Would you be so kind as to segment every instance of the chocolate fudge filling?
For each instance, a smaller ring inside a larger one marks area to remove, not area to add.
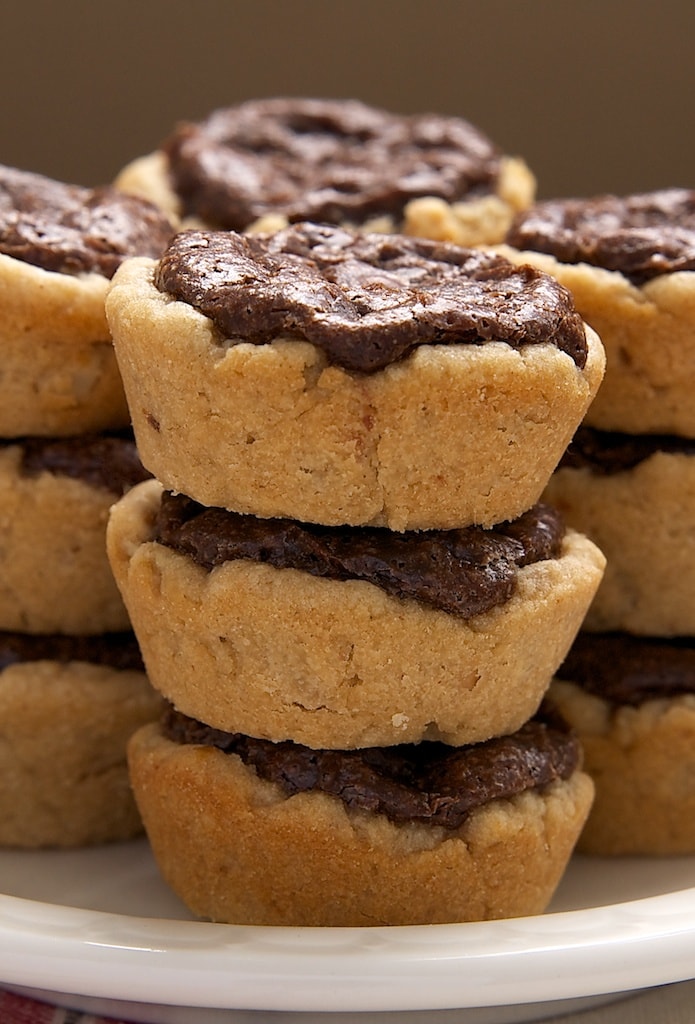
[[[588,199],[554,200],[538,203],[528,211],[518,215],[507,236],[508,243],[516,248],[549,253],[562,263],[585,263],[622,273],[634,283],[639,285],[659,275],[695,269],[695,190],[669,189],[623,197],[609,195]]]
[[[578,429],[560,462],[559,468],[578,469],[585,468],[598,475],[611,475],[628,471],[659,452],[695,456],[695,440],[680,437],[673,435],[635,435],[603,431],[583,426]]]
[[[395,533],[386,529],[362,527],[330,527],[284,519],[263,519],[200,505],[188,497],[164,491],[152,539],[187,556],[209,571],[229,560],[245,559],[266,563],[278,569],[295,569],[335,580],[358,579],[368,581],[394,597],[414,599],[463,618],[472,618],[508,601],[514,593],[518,568],[535,562],[560,556],[565,528],[559,513],[549,506],[537,505],[515,521],[487,529],[476,527],[455,530]]]
[[[110,279],[122,261],[129,256],[159,257],[172,235],[172,225],[158,208],[143,199],[126,195],[109,186],[93,189],[61,183],[40,175],[0,165],[0,252],[48,271],[73,275],[96,272]]]
[[[150,477],[140,461],[132,434],[126,431],[100,434],[89,434],[60,438],[48,438],[36,437],[0,441],[0,445],[17,445],[21,447],[20,471],[26,476],[34,477],[46,472],[59,476],[69,477],[120,496],[136,484]]]
[[[560,720],[532,719],[514,734],[463,747],[453,747],[436,742],[350,750],[316,750],[290,741],[274,742],[216,730],[169,708],[162,717],[163,734],[176,743],[214,746],[225,753],[237,755],[263,779],[275,783],[289,796],[300,792],[319,791],[340,798],[347,807],[384,815],[396,823],[422,823],[456,830],[474,810],[496,799],[508,799],[524,791],[544,787],[559,779],[567,779],[580,765],[580,748],[575,737]]]
[[[651,638],[618,633],[594,634],[580,633],[557,674],[558,678],[575,683],[587,691],[613,704],[637,706],[647,700],[695,693],[695,638]]]
[[[140,650],[134,634],[130,632],[111,633],[91,636],[82,636],[51,634],[32,635],[18,632],[0,631],[0,671],[17,664],[40,661],[50,661],[62,663],[77,661],[106,666],[119,670],[144,671]]]
[[[210,318],[225,339],[263,345],[281,336],[307,341],[321,349],[330,362],[352,371],[373,372],[399,360],[419,345],[505,343],[518,350],[526,345],[550,343],[567,353],[581,369],[586,363],[587,347],[584,326],[568,292],[552,278],[529,266],[516,266],[498,255],[402,236],[370,234],[357,235],[344,229],[303,223],[268,236],[249,236],[218,232],[184,232],[175,237],[156,268],[155,285],[162,292],[191,305]]]
[[[352,101],[281,98],[253,101],[214,112],[201,123],[182,123],[162,146],[168,160],[173,187],[181,199],[184,211],[220,228],[241,231],[267,213],[281,214],[291,222],[303,220],[359,224],[371,217],[389,214],[400,220],[405,205],[416,197],[437,196],[450,202],[495,191],[500,169],[500,151],[481,133],[463,119],[432,115],[399,116]]]

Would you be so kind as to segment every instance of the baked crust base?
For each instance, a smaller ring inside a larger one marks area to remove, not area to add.
[[[0,448],[0,629],[34,633],[94,634],[129,629],[129,619],[111,572],[105,549],[105,533],[109,510],[116,497],[113,493],[79,480],[47,472],[34,476],[21,472],[21,448],[11,445]]]
[[[129,784],[126,759],[126,742],[135,730],[158,717],[162,704],[142,672],[122,671],[84,662],[59,663],[45,660],[12,665],[0,672],[0,777],[0,845],[22,847],[72,847],[128,839],[143,830]]]
[[[553,474],[543,498],[558,508],[571,526],[590,537],[606,555],[607,563],[604,577],[583,626],[593,632],[619,631],[651,636],[695,636],[695,537],[692,511],[695,507],[695,458],[687,455],[658,452],[628,471],[612,474],[593,473],[589,468],[574,469],[564,468]]]
[[[120,428],[129,424],[129,415],[104,311],[104,304],[109,281],[97,273],[75,276],[46,271],[0,253],[0,344],[3,362],[0,378],[0,437],[11,438],[25,435],[58,436]]]
[[[138,731],[129,744],[129,761],[134,790],[153,850],[164,878],[197,916],[237,924],[296,926],[366,926],[427,924],[511,917],[543,912],[562,874],[591,803],[593,786],[581,771],[541,792],[528,792],[509,800],[495,801],[476,812],[455,832],[418,825],[396,826],[383,816],[347,810],[340,800],[317,792],[285,797],[276,786],[260,779],[236,757],[211,748],[180,745],[163,738],[156,724]]]
[[[549,255],[501,247],[501,253],[516,262],[530,263],[553,276],[571,292],[580,315],[599,333],[606,351],[607,363],[604,381],[585,418],[585,424],[601,429],[633,433],[663,433],[695,438],[695,404],[692,399],[695,382],[695,272],[679,272],[657,277],[640,287],[633,285],[621,273],[581,264],[562,264]]]
[[[663,855],[695,853],[695,695],[648,701],[638,707],[614,706],[567,681],[555,680],[550,688],[550,698],[578,734],[585,752],[584,770],[593,778],[596,789],[595,802],[578,844],[580,851],[601,855]]]
[[[106,304],[142,463],[164,484],[205,504],[265,517],[285,517],[328,524],[383,525],[395,530],[461,527],[473,523],[489,526],[518,516],[536,502],[600,384],[604,365],[603,349],[595,333],[589,332],[589,357],[584,371],[553,345],[531,345],[518,352],[503,343],[418,347],[408,358],[374,374],[353,374],[327,363],[322,353],[309,343],[280,338],[267,345],[229,344],[218,336],[210,320],[192,307],[160,293],[151,282],[155,261],[133,259],[120,266]]]
[[[152,528],[160,500],[161,484],[149,481],[134,488],[112,508],[106,543],[113,571],[126,603],[152,684],[183,712],[217,728],[275,740],[291,739],[312,747],[349,748],[436,739],[453,744],[473,742],[516,730],[534,713],[553,674],[571,645],[600,579],[605,560],[594,544],[574,532],[567,536],[561,557],[520,569],[516,594],[505,604],[467,621],[411,600],[400,600],[361,580],[335,581],[243,560],[225,563],[208,573],[189,558],[151,540]]]

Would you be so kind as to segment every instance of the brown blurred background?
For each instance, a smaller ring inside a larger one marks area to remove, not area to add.
[[[675,185],[695,187],[695,137],[692,108],[695,91],[695,5],[689,0],[294,0],[120,0],[115,5],[98,0],[4,0],[0,6],[2,57],[0,64],[0,162],[42,172],[67,181],[94,184],[108,180],[131,158],[154,149],[178,119],[200,118],[214,108],[254,97],[276,95],[355,97],[400,112],[436,111],[461,115],[474,122],[508,152],[522,154],[537,174],[541,196],[633,191]]]

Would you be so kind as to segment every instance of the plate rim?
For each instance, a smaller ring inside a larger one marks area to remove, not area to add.
[[[144,1003],[234,1010],[345,1011],[349,1012],[454,1009],[545,1002],[635,990],[695,978],[695,886],[617,903],[520,918],[458,924],[363,928],[293,928],[234,925],[117,914],[0,894],[0,980],[10,984],[109,999],[124,999]]]

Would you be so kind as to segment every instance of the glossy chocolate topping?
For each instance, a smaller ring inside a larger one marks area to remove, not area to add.
[[[585,263],[622,273],[638,285],[656,276],[683,270],[695,270],[695,190],[669,189],[620,198],[610,195],[587,199],[554,200],[538,203],[528,211],[518,216],[507,237],[508,243],[516,248],[549,253],[564,263]]]
[[[196,215],[210,226],[241,231],[267,213],[281,214],[291,222],[303,220],[360,224],[370,217],[389,214],[399,220],[406,203],[420,196],[438,196],[449,202],[494,191],[499,174],[500,153],[486,137],[463,119],[433,115],[398,116],[353,101],[282,98],[253,101],[214,112],[201,123],[182,123],[162,147],[167,156],[174,189],[182,200],[185,213]]]
[[[101,665],[120,670],[145,671],[138,644],[132,632],[111,633],[92,636],[73,636],[54,634],[44,634],[32,635],[18,632],[0,631],[0,671],[14,664],[39,661],[52,661],[62,663],[77,661]]]
[[[150,477],[140,461],[132,435],[127,432],[107,434],[89,434],[60,438],[49,438],[35,437],[9,441],[0,441],[0,444],[21,446],[21,472],[27,476],[38,476],[42,471],[79,480],[97,488],[105,489],[117,495],[121,495],[138,483]]]
[[[581,469],[586,468],[598,475],[610,475],[628,471],[659,452],[691,456],[695,456],[695,440],[672,435],[635,435],[602,431],[582,426],[577,431],[561,460],[559,468]]]
[[[403,236],[354,233],[325,225],[299,224],[270,236],[245,236],[227,232],[184,232],[175,238],[158,264],[154,282],[160,291],[192,305],[212,320],[225,339],[263,344],[281,335],[308,341],[322,349],[329,361],[353,371],[374,372],[406,356],[415,346],[426,344],[479,344],[497,340],[518,349],[526,345],[551,343],[570,355],[578,366],[585,366],[587,350],[584,326],[567,291],[551,278],[529,266],[515,266],[498,255]]]
[[[307,791],[321,791],[341,799],[348,807],[383,814],[396,823],[418,822],[450,829],[458,828],[473,810],[495,799],[507,799],[528,789],[541,788],[559,779],[566,779],[580,766],[579,744],[563,723],[533,719],[512,735],[469,746],[453,747],[436,742],[352,750],[316,750],[288,741],[278,743],[237,734],[221,732],[170,709],[164,713],[162,728],[164,735],[176,742],[214,746],[226,753],[238,755],[244,763],[254,768],[259,777],[277,784],[288,796]]]
[[[473,617],[509,600],[514,592],[518,567],[560,555],[565,526],[555,509],[539,505],[511,523],[488,529],[477,527],[456,530],[395,533],[386,529],[362,527],[327,527],[284,519],[263,519],[200,505],[185,496],[164,492],[153,539],[180,552],[209,570],[230,560],[245,559],[267,563],[277,569],[291,568],[335,580],[358,579],[368,581],[395,597],[414,599],[464,618]]]
[[[110,279],[122,261],[129,256],[159,257],[172,234],[172,227],[167,218],[152,204],[142,199],[123,194],[111,187],[92,189],[61,183],[37,174],[0,166],[0,253],[47,270],[73,275],[94,271]]]
[[[558,670],[557,677],[575,683],[591,693],[611,703],[637,706],[647,700],[695,693],[695,638],[670,638],[666,639],[634,636],[621,633],[594,634],[580,633],[563,664]]]

